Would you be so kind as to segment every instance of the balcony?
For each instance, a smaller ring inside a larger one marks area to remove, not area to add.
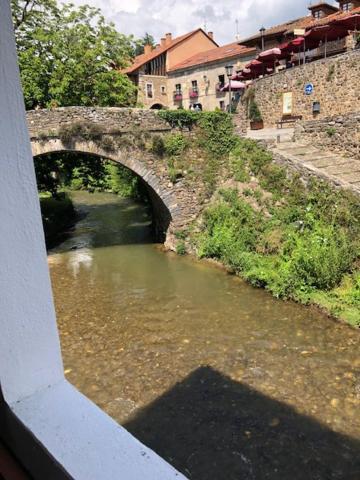
[[[175,91],[173,94],[173,98],[174,102],[181,102],[183,99],[183,95],[181,91]]]
[[[194,99],[199,97],[199,91],[197,87],[194,87],[189,90],[189,97],[190,99]]]

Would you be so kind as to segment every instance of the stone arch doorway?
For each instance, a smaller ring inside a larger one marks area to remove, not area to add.
[[[152,110],[161,110],[166,108],[165,106],[160,103],[156,103],[154,104],[149,108]]]

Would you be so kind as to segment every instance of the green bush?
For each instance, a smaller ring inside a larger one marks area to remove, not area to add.
[[[111,192],[116,194],[123,198],[137,198],[141,197],[140,187],[138,177],[128,169],[121,165],[109,162],[105,165],[106,175],[104,189]]]
[[[328,127],[326,130],[326,132],[329,137],[333,137],[336,133],[336,128],[334,127]]]
[[[185,241],[179,241],[176,245],[176,253],[179,255],[185,255],[187,253],[186,250],[186,246],[184,242]]]
[[[180,133],[174,133],[176,134],[171,134],[167,135],[164,139],[164,149],[166,154],[170,156],[180,156],[185,151],[188,146],[188,142],[186,138]]]
[[[264,166],[261,172],[260,179],[260,183],[261,187],[270,192],[277,194],[283,194],[285,189],[287,185],[287,177],[285,169],[281,167],[274,164],[268,164]]]
[[[176,110],[159,110],[158,115],[163,119],[169,123],[172,128],[176,128],[185,129],[183,128],[191,129],[197,122],[200,114],[199,113],[186,110],[182,109]]]
[[[224,158],[227,154],[228,156],[232,150],[236,145],[238,141],[238,137],[234,133],[234,127],[231,115],[222,111],[218,112],[204,112],[199,115],[198,124],[200,128],[199,137],[200,135],[200,146],[211,156],[218,159]]]
[[[255,175],[258,175],[262,170],[265,167],[272,162],[272,155],[254,140],[241,138],[237,140],[231,151],[230,158],[230,165],[232,173],[235,177],[240,175],[240,178],[247,177],[247,172],[249,171]]]
[[[351,243],[342,229],[316,222],[311,230],[306,230],[302,233],[297,232],[288,240],[284,247],[285,256],[285,260],[289,265],[289,273],[294,290],[297,288],[313,288],[317,289],[328,290],[339,284],[345,272],[349,271],[355,257],[355,253]]]
[[[152,144],[151,151],[155,154],[161,157],[164,155],[165,151],[165,146],[163,138],[159,135],[154,135],[154,136],[152,139]]]
[[[253,98],[251,101],[250,99],[249,112],[249,117],[250,121],[257,122],[261,121],[262,119],[261,113],[257,104],[255,100]]]

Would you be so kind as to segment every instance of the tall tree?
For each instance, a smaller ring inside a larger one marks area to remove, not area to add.
[[[144,36],[140,39],[136,41],[135,50],[135,55],[140,55],[144,53],[144,49],[145,45],[150,45],[155,48],[155,42],[154,37],[150,34],[146,32]]]
[[[128,106],[134,104],[136,88],[128,78],[119,72],[130,62],[134,52],[134,39],[117,32],[114,25],[106,23],[99,10],[85,5],[77,8],[70,4],[58,6],[54,0],[12,0],[14,23],[24,95],[27,108],[76,105],[99,106]]]

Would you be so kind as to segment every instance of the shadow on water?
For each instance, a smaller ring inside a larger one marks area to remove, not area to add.
[[[360,480],[360,441],[334,432],[311,418],[298,413],[291,407],[265,396],[245,385],[237,382],[209,367],[201,367],[157,400],[143,409],[124,426],[141,441],[154,450],[190,479],[199,480]]]
[[[86,248],[97,248],[138,244],[147,244],[154,243],[155,239],[152,222],[152,215],[150,206],[143,203],[121,198],[111,194],[89,194],[85,192],[73,192],[72,196],[77,214],[77,221],[71,229],[65,233],[55,250],[61,252]]]

